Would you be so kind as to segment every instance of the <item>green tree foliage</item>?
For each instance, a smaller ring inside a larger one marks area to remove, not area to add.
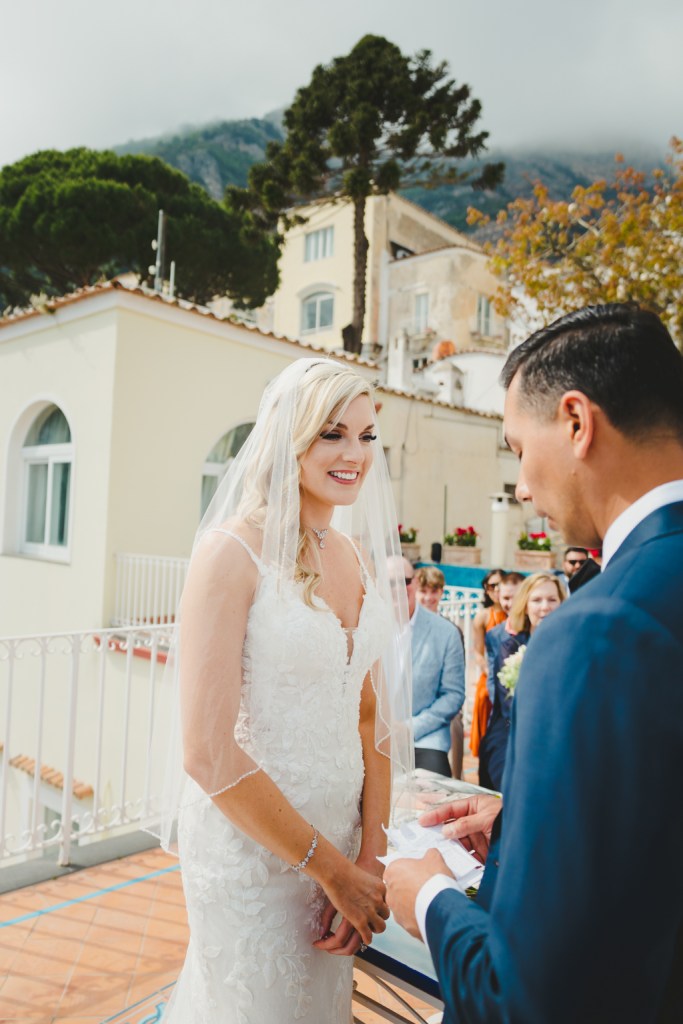
[[[248,190],[227,189],[227,201],[230,208],[252,210],[262,226],[274,231],[301,221],[290,210],[295,203],[325,196],[332,201],[351,201],[354,209],[354,307],[352,323],[344,330],[344,347],[359,352],[365,313],[365,289],[368,243],[364,233],[364,208],[368,196],[386,194],[401,187],[460,183],[468,177],[457,165],[463,158],[481,154],[489,133],[476,130],[482,109],[467,85],[457,85],[448,75],[447,63],[433,64],[430,51],[422,51],[413,58],[404,56],[398,47],[382,37],[367,35],[345,56],[334,59],[329,65],[315,67],[310,83],[298,90],[294,102],[284,114],[285,142],[268,144],[266,161],[251,167]],[[477,177],[469,180],[477,188],[493,187],[502,179],[502,164],[491,164],[479,169]]]
[[[502,278],[495,305],[503,315],[513,315],[530,330],[550,322],[563,314],[590,304],[632,301],[659,314],[680,346],[683,342],[683,142],[673,137],[665,168],[656,168],[648,175],[625,164],[621,156],[616,157],[616,171],[612,181],[600,179],[586,186],[576,186],[568,199],[551,199],[547,185],[537,181],[531,196],[517,199],[496,216],[497,241],[488,245],[493,268]],[[491,223],[489,216],[471,208],[469,223],[481,227]]]
[[[241,306],[259,306],[277,287],[277,240],[257,227],[248,211],[227,210],[179,172],[153,157],[124,156],[78,148],[65,152],[41,151],[0,170],[0,307],[25,305],[33,293],[61,294],[125,271],[135,271],[149,281],[149,267],[155,260],[150,244],[157,231],[158,209],[163,208],[167,215],[167,257],[176,261],[176,293],[198,303],[227,293]]]

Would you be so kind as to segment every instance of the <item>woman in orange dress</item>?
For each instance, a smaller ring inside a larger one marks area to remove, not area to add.
[[[485,633],[506,620],[506,613],[501,609],[498,599],[498,588],[503,575],[503,569],[493,569],[486,574],[482,583],[484,592],[483,607],[477,612],[473,624],[474,647],[476,663],[481,673],[476,686],[473,709],[470,737],[470,749],[473,756],[478,756],[480,743],[485,734],[492,707],[488,694],[486,685],[488,672],[485,649]]]

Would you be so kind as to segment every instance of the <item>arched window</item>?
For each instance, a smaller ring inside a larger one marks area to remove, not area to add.
[[[254,422],[248,422],[239,425],[227,432],[212,448],[204,464],[203,470],[201,492],[201,516],[203,516],[225,472],[247,439],[254,426]]]
[[[305,298],[302,302],[301,327],[301,334],[310,333],[332,327],[334,318],[334,296],[328,292],[317,292]]]
[[[22,449],[24,510],[21,549],[30,554],[64,557],[69,541],[69,515],[73,452],[70,427],[62,411],[56,405],[48,405],[33,421],[27,433]]]

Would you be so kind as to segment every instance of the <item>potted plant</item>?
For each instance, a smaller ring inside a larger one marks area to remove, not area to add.
[[[539,571],[545,569],[551,569],[555,567],[555,554],[552,549],[550,537],[544,532],[534,533],[523,531],[517,541],[517,549],[515,563],[516,567],[533,571]]]
[[[420,556],[420,547],[417,541],[418,528],[410,527],[405,527],[401,524],[398,525],[399,536],[402,554],[411,562],[419,560]]]
[[[442,551],[442,560],[445,564],[464,565],[481,565],[481,548],[477,546],[478,533],[472,525],[465,528],[459,527],[454,528],[452,532],[445,535]]]

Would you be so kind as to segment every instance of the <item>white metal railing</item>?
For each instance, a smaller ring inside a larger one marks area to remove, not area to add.
[[[164,711],[158,696],[171,632],[168,625],[155,625],[0,638],[0,864],[57,847],[60,864],[69,864],[72,843],[84,843],[116,831],[133,829],[154,810],[155,796],[149,752],[156,710]],[[464,711],[469,722],[475,677],[472,621],[481,604],[482,591],[471,588],[447,587],[440,611],[463,631],[468,668],[468,700]],[[133,612],[140,612],[144,605],[132,605]]]
[[[476,614],[482,607],[483,589],[452,586],[445,586],[444,595],[439,607],[439,612],[460,628],[463,635],[466,663],[466,698],[463,710],[466,728],[471,721],[474,694],[478,677],[474,647],[473,621]]]
[[[189,564],[188,558],[121,553],[116,555],[117,574],[116,579],[115,611],[112,621],[112,626],[143,626],[173,623]]]
[[[131,829],[152,812],[150,745],[158,695],[169,638],[168,627],[158,626],[145,629],[114,629],[57,634],[0,638],[0,735],[2,768],[0,778],[0,864],[57,846],[60,864],[69,864],[71,845],[114,830]]]

